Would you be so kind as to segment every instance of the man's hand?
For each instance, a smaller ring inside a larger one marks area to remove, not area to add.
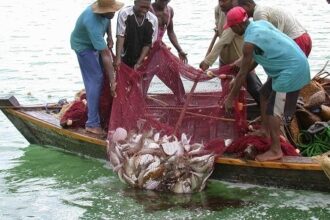
[[[134,66],[134,70],[137,70],[142,64],[138,62],[138,64],[137,62]]]
[[[232,98],[229,96],[225,99],[224,104],[224,105],[226,113],[231,113],[233,109],[233,105],[234,101],[233,98]]]
[[[231,90],[233,88],[235,80],[235,78],[233,77],[230,82],[229,85],[229,89]]]
[[[199,66],[201,70],[202,69],[204,71],[208,69],[209,67],[208,63],[207,65],[204,61],[202,61]]]
[[[185,52],[181,50],[181,51],[178,52],[179,57],[182,62],[186,64],[187,62],[188,64],[187,53],[185,53]]]
[[[242,57],[238,59],[231,64],[229,65],[232,66],[241,67],[242,61]]]
[[[117,73],[118,73],[120,69],[121,59],[119,55],[118,54],[115,58],[114,62],[113,63],[114,68]]]
[[[117,83],[115,82],[111,82],[110,89],[112,97],[116,97],[116,87]]]
[[[107,45],[109,49],[112,49],[114,44],[112,37],[107,37]]]

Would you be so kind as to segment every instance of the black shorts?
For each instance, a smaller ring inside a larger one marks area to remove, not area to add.
[[[296,110],[296,106],[300,90],[286,93],[284,92],[277,92],[272,89],[272,80],[269,78],[265,84],[264,84],[260,90],[260,95],[266,98],[267,99],[266,112],[267,115],[277,116],[281,118],[282,119],[284,123],[289,123],[291,120]]]

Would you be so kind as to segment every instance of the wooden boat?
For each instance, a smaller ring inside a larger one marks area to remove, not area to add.
[[[299,157],[285,157],[281,160],[269,162],[260,162],[227,157],[218,157],[216,161],[215,169],[212,178],[215,179],[238,183],[246,183],[269,186],[330,192],[330,184],[329,180],[318,163],[314,162],[311,158]],[[106,140],[89,133],[85,133],[84,129],[64,129],[59,125],[59,121],[54,114],[52,114],[45,110],[45,106],[20,106],[14,96],[6,99],[0,99],[0,109],[18,130],[31,144],[35,144],[60,148],[73,153],[104,159],[106,158]],[[150,107],[156,112],[163,108],[166,102],[159,103],[159,100],[168,100],[165,94],[159,94],[150,97],[148,102],[155,103]],[[198,104],[199,98],[207,96],[212,97],[211,93],[199,93],[194,96],[192,103]],[[248,111],[253,113],[256,108],[250,105]],[[186,112],[190,112],[194,109],[194,105]]]

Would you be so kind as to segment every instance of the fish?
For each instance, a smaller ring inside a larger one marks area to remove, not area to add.
[[[132,187],[143,189],[161,191],[170,191],[176,193],[187,193],[198,192],[205,188],[206,182],[213,170],[215,157],[213,153],[204,149],[203,143],[196,143],[190,144],[191,138],[188,138],[186,134],[181,134],[180,141],[175,135],[167,136],[161,136],[159,132],[152,129],[146,132],[138,133],[135,131],[130,131],[124,141],[120,141],[114,142],[110,140],[107,145],[108,158],[114,172],[118,174],[119,179]]]

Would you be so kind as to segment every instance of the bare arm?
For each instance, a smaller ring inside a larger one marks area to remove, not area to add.
[[[171,18],[169,24],[167,28],[167,33],[170,40],[170,41],[175,48],[178,52],[180,59],[185,63],[189,62],[188,61],[186,55],[187,55],[182,49],[178,42],[177,37],[174,31],[173,19],[174,13],[174,12],[172,8],[170,8],[171,12]]]
[[[108,48],[111,49],[113,48],[113,44],[114,44],[112,36],[111,19],[109,25],[107,32],[107,40]]]
[[[117,34],[116,50],[116,56],[114,64],[114,67],[116,71],[119,71],[119,67],[121,62],[121,53],[123,49],[125,38],[125,37],[118,35]]]
[[[229,28],[222,33],[222,34],[220,38],[218,38],[210,53],[208,54],[200,64],[200,68],[205,71],[207,69],[213,64],[220,55],[221,52],[224,47],[225,46],[231,44],[235,37],[235,33]]]
[[[138,58],[137,62],[134,67],[135,70],[139,68],[143,62],[148,53],[150,49],[150,46],[144,46],[142,49],[139,59]]]
[[[103,65],[105,72],[107,75],[109,79],[109,82],[111,90],[113,96],[115,96],[115,76],[113,64],[111,54],[109,48],[107,48],[101,51],[101,56]]]
[[[250,43],[245,43],[243,47],[243,55],[242,62],[240,70],[235,78],[230,92],[228,96],[225,101],[225,108],[227,112],[233,108],[233,103],[234,99],[238,96],[239,91],[246,79],[247,73],[248,75],[252,67],[256,67],[256,63],[254,62],[253,57],[254,45]]]

